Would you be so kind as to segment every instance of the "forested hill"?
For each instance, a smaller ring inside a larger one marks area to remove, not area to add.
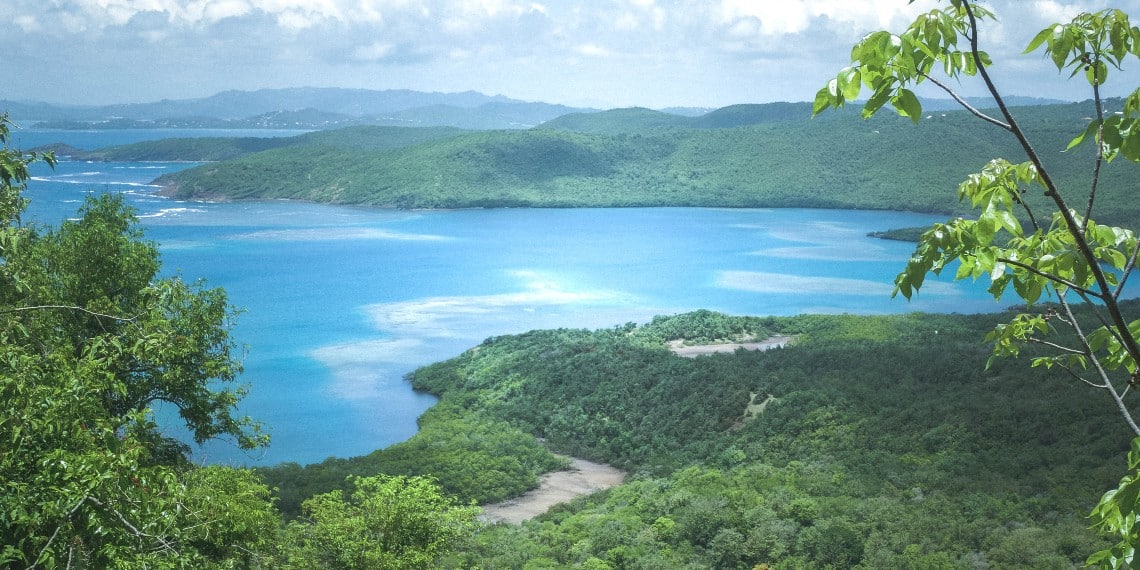
[[[163,139],[106,147],[90,151],[62,145],[49,145],[35,150],[52,150],[59,156],[76,160],[117,161],[193,161],[208,162],[229,160],[249,154],[290,147],[312,149],[317,148],[329,151],[351,151],[378,152],[409,146],[436,139],[453,137],[468,131],[451,127],[434,127],[412,128],[373,126],[357,126],[334,130],[312,132],[290,137],[195,137]]]
[[[640,133],[666,128],[687,128],[700,129],[731,128],[780,122],[804,122],[811,113],[811,103],[781,103],[735,105],[711,111],[698,116],[685,116],[643,108],[616,109],[600,112],[581,112],[564,115],[546,122],[538,128],[566,130],[578,132],[610,135]]]
[[[1030,368],[1024,361],[998,359],[987,369],[990,346],[981,339],[1004,315],[943,315],[742,317],[699,311],[599,330],[561,329],[493,337],[454,358],[417,369],[409,378],[415,387],[440,395],[441,401],[420,419],[421,431],[407,442],[362,457],[260,470],[285,514],[297,517],[303,497],[346,487],[349,475],[429,475],[462,500],[500,500],[537,484],[535,473],[552,468],[533,435],[555,450],[616,465],[630,472],[626,485],[575,500],[523,525],[490,525],[464,551],[438,565],[447,568],[587,567],[591,558],[608,561],[610,568],[750,568],[763,563],[783,568],[1072,568],[1104,545],[1084,519],[1101,492],[1119,479],[1130,433],[1108,397],[1055,369]],[[795,337],[790,346],[682,359],[666,347],[677,342],[698,344],[759,339],[778,333]],[[1131,319],[1140,307],[1131,301],[1124,306]]]
[[[1084,517],[1102,489],[1113,484],[1125,466],[1119,458],[1130,434],[1108,398],[1059,372],[1027,367],[1024,362],[999,360],[986,370],[989,347],[979,339],[1002,315],[805,316],[785,318],[733,317],[703,311],[600,331],[554,330],[492,338],[458,357],[416,370],[412,384],[442,395],[441,407],[506,422],[542,437],[555,449],[619,465],[631,472],[631,483],[574,502],[524,526],[491,526],[473,549],[449,567],[522,567],[511,561],[544,559],[548,567],[570,567],[595,557],[621,568],[620,560],[637,561],[638,568],[749,568],[765,562],[774,568],[1018,568],[1071,568],[1099,546]],[[688,359],[676,357],[664,347],[667,340],[705,341],[764,337],[771,332],[797,335],[791,346],[766,352],[739,352]]]
[[[978,171],[993,156],[1023,161],[1023,155],[1007,134],[961,111],[932,112],[918,125],[891,115],[860,122],[853,109],[811,120],[806,105],[776,104],[728,107],[694,119],[637,109],[568,116],[532,130],[467,132],[415,141],[402,129],[332,131],[283,147],[191,169],[157,180],[178,198],[243,199],[294,199],[403,208],[680,206],[857,208],[947,212],[959,211],[954,189],[967,174]],[[1018,108],[1018,115],[1062,185],[1082,190],[1088,187],[1087,146],[1062,153],[1071,138],[1087,124],[1085,105],[1069,104]],[[1101,199],[1118,204],[1104,210],[1121,219],[1136,219],[1140,205],[1124,196],[1135,173],[1115,165],[1102,173]]]

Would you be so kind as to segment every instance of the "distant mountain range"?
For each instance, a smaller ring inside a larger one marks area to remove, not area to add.
[[[206,98],[160,101],[151,103],[92,106],[68,106],[43,103],[0,100],[0,110],[7,110],[14,119],[35,123],[42,127],[67,129],[82,128],[284,128],[323,129],[359,125],[406,126],[450,126],[472,129],[528,128],[565,114],[590,110],[538,102],[528,102],[470,91],[459,93],[431,93],[408,90],[376,90],[329,88],[288,88],[251,91],[226,91]]]
[[[477,130],[530,128],[569,114],[591,113],[598,110],[513,99],[499,95],[491,96],[473,91],[457,93],[432,93],[409,90],[376,90],[333,88],[288,88],[251,91],[226,91],[206,98],[161,101],[149,103],[90,106],[53,105],[48,103],[0,100],[0,112],[6,111],[21,124],[62,129],[200,128],[233,129],[267,128],[319,130],[361,125],[420,127],[446,126]],[[718,118],[712,115],[721,111],[687,107],[663,109],[657,119],[666,124],[676,118],[708,118],[710,128]],[[957,104],[949,100],[930,99],[922,101],[926,110],[935,111],[957,108]],[[1039,105],[1057,103],[1061,101],[1022,97],[1009,100],[1010,105]],[[980,107],[993,107],[989,98],[970,98],[971,104]]]

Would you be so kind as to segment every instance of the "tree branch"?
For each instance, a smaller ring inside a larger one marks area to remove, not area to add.
[[[1119,297],[1133,269],[1135,268],[1138,256],[1140,256],[1140,239],[1138,239],[1130,257],[1123,270],[1116,289],[1112,295],[1114,300],[1119,300]]]
[[[1012,130],[1010,125],[986,114],[969,104],[967,101],[946,85],[930,75],[919,70],[917,74],[929,81],[944,91],[967,111],[984,121],[988,122],[1008,131]]]
[[[995,260],[1024,269],[1032,273],[1055,283],[1085,294],[1100,298],[1100,294],[1096,292],[1080,286],[1060,277],[1040,270],[1024,263],[1012,259],[999,257]]]
[[[977,37],[977,20],[970,0],[963,0],[962,4],[969,20],[970,32],[969,36],[971,53],[979,73],[1010,127],[1010,131],[1015,136],[1030,160],[1037,167],[1040,178],[1047,190],[1045,194],[1052,199],[1058,211],[1066,222],[1066,228],[1074,240],[1082,256],[1088,263],[1101,294],[1094,295],[1104,301],[1112,321],[1120,331],[1128,332],[1127,324],[1105,275],[1083,234],[1082,224],[1078,224],[1072,212],[1045,167],[1043,162],[1009,110],[982,62]],[[1131,334],[1122,334],[1122,343],[1131,358],[1136,362],[1140,362],[1140,345]],[[1128,416],[1130,424],[1140,434],[1134,421]]]
[[[69,310],[81,312],[93,316],[100,317],[125,322],[132,322],[138,318],[137,316],[133,317],[126,317],[104,314],[81,307],[68,305],[39,305],[37,306],[17,307],[0,310],[0,314],[8,314],[41,310]]]
[[[1097,389],[1106,389],[1109,387],[1107,385],[1097,384],[1081,376],[1075,372],[1068,366],[1061,366],[1059,367],[1075,379]]]
[[[1058,351],[1072,354],[1089,356],[1087,352],[1075,349],[1034,337],[1030,337],[1027,339],[1031,342],[1052,348]]]
[[[1097,77],[1099,59],[1092,63],[1091,68],[1094,75],[1093,88],[1094,97],[1093,98],[1098,124],[1097,132],[1095,140],[1096,146],[1096,152],[1088,201],[1084,218],[1086,222],[1084,232],[1087,236],[1087,221],[1091,218],[1097,190],[1100,172],[1104,158],[1103,143],[1104,117],[1099,88],[1099,77]]]
[[[1140,426],[1138,426],[1124,402],[1122,396],[1114,387],[1100,361],[1092,351],[1088,340],[1076,319],[1069,304],[1062,295],[1060,299],[1060,303],[1071,322],[1081,344],[1088,352],[1091,361],[1098,375],[1104,383],[1104,388],[1109,392],[1125,421],[1136,435],[1140,437]]]
[[[84,496],[65,514],[63,523],[56,527],[51,536],[32,565],[28,567],[28,570],[36,568],[39,564],[64,525],[84,503],[92,497]]]
[[[173,544],[161,537],[143,532],[137,528],[121,513],[117,510],[106,505],[93,497],[89,497],[90,501],[114,515],[120,522],[130,530],[133,535],[141,541],[148,539],[154,540],[158,545],[158,550],[165,550],[171,552],[177,552]]]

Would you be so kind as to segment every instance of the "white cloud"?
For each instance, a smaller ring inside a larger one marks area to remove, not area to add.
[[[801,33],[808,30],[813,20],[817,18],[824,18],[862,28],[886,28],[903,16],[916,14],[916,9],[902,2],[865,2],[845,0],[795,0],[784,2],[759,2],[752,0],[721,0],[720,12],[723,22],[734,23],[743,17],[759,22],[760,33],[777,35]]]
[[[606,57],[611,55],[610,51],[604,47],[594,43],[588,43],[579,45],[575,48],[575,52],[582,55],[593,57]]]
[[[38,32],[41,28],[38,19],[33,15],[22,15],[14,18],[12,22],[24,32]]]
[[[376,42],[365,46],[359,46],[352,51],[352,58],[359,61],[378,61],[382,60],[393,52],[394,48],[392,44],[381,42]]]
[[[850,45],[868,31],[882,28],[899,29],[918,13],[946,3],[927,0],[909,4],[904,0],[790,0],[780,3],[755,0],[672,0],[588,0],[566,4],[525,0],[54,0],[46,5],[38,0],[5,0],[11,26],[0,37],[0,49],[25,65],[11,75],[3,96],[54,100],[66,96],[85,98],[71,102],[123,102],[204,96],[223,90],[306,85],[458,91],[470,89],[528,99],[561,102],[599,100],[612,105],[721,105],[772,100],[808,100],[829,74],[846,64]],[[1005,24],[989,25],[982,36],[988,51],[1001,56],[999,79],[1021,94],[1032,94],[1042,69],[1039,56],[1008,60],[1019,52],[1033,32],[1051,21],[1071,17],[1077,10],[1107,7],[1109,0],[1086,0],[1079,2],[1001,0],[994,7]],[[1112,3],[1140,15],[1140,0]]]

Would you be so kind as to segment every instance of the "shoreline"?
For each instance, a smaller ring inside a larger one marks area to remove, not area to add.
[[[491,524],[498,523],[518,524],[547,512],[552,506],[572,500],[577,497],[618,486],[624,482],[626,476],[625,472],[611,466],[578,458],[572,458],[569,469],[543,474],[540,478],[539,486],[515,498],[502,502],[483,505],[482,519]]]

